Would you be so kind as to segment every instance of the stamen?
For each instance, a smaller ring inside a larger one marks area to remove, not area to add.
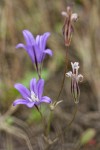
[[[35,93],[32,91],[31,92],[31,97],[29,98],[28,96],[28,100],[32,102],[38,102],[39,100]]]

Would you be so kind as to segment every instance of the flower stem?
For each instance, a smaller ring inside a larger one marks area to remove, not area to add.
[[[35,105],[35,106],[39,113],[41,117],[43,125],[44,131],[44,136],[45,134],[46,121],[43,115],[42,116],[42,112],[39,110],[38,106]]]
[[[49,118],[46,131],[46,137],[48,137],[50,131],[50,127],[52,118],[53,113],[52,115],[52,111],[50,111]]]
[[[57,102],[62,92],[65,80],[65,74],[67,71],[68,59],[68,48],[70,47],[67,47],[66,51],[65,64],[65,68],[63,76],[63,78],[60,90],[59,91],[56,101]]]
[[[71,120],[66,127],[67,128],[64,128],[62,132],[60,132],[54,140],[59,138],[62,134],[69,130],[75,118],[78,108],[77,104],[75,104],[75,108],[73,116]]]

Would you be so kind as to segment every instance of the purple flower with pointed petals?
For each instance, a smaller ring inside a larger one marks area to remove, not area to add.
[[[46,44],[47,40],[50,35],[50,34],[51,33],[47,32],[42,35],[38,35],[37,34],[36,39],[34,37],[31,32],[27,30],[23,30],[23,34],[26,44],[25,46],[23,43],[19,43],[16,47],[17,48],[24,48],[28,54],[31,59],[34,64],[35,62],[36,68],[38,64],[38,63],[42,63],[46,55],[47,54],[51,56],[52,56],[52,51],[50,49],[46,49]]]
[[[13,103],[14,106],[19,104],[23,104],[30,108],[34,106],[37,106],[43,102],[47,103],[51,103],[51,99],[50,98],[46,96],[42,96],[44,87],[44,81],[43,79],[39,79],[38,82],[34,77],[30,82],[30,90],[28,89],[23,85],[19,83],[15,84],[15,88],[19,91],[22,96],[22,98],[20,99],[15,100]]]

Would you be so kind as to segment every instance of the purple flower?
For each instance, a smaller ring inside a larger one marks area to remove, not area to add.
[[[19,104],[23,104],[31,108],[31,107],[36,106],[37,106],[43,102],[47,103],[51,103],[51,99],[50,98],[46,96],[42,96],[44,87],[44,81],[43,79],[39,79],[37,82],[35,78],[33,78],[30,82],[30,90],[28,89],[23,85],[19,83],[15,84],[15,88],[19,91],[22,96],[22,98],[20,99],[15,100],[13,103],[14,106]]]
[[[72,71],[68,71],[70,72],[66,73],[66,76],[71,78],[71,92],[73,96],[75,103],[78,103],[79,102],[80,90],[78,83],[79,81],[82,82],[83,78],[84,77],[80,74],[78,74],[79,64],[78,62],[73,63],[71,62],[72,67]]]
[[[52,56],[52,51],[50,49],[46,49],[46,44],[47,40],[50,35],[50,34],[51,33],[47,32],[42,35],[38,35],[37,34],[36,39],[34,37],[31,32],[27,30],[23,30],[23,34],[26,44],[25,46],[23,43],[19,43],[16,47],[17,48],[24,48],[28,54],[31,59],[34,64],[35,62],[35,64],[37,71],[39,70],[38,63],[42,63],[46,55],[47,54],[51,56]]]
[[[42,35],[38,35],[37,34],[36,39],[34,37],[31,32],[27,30],[23,30],[23,35],[26,42],[26,45],[25,45],[21,43],[20,43],[15,47],[18,48],[24,48],[30,57],[33,63],[41,63],[44,59],[46,55],[47,54],[51,56],[52,56],[52,51],[50,49],[46,49],[46,44],[47,40],[50,35],[50,34],[51,33],[47,32]]]

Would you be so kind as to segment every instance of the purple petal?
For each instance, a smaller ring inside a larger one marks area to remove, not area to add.
[[[39,47],[40,45],[39,46],[40,41],[40,37],[42,36],[38,35],[36,37],[36,43]]]
[[[29,101],[22,99],[18,99],[13,102],[13,106],[15,106],[19,104],[21,104],[28,105],[26,104],[30,102]]]
[[[38,97],[40,99],[41,99],[43,92],[44,84],[44,80],[42,79],[40,79],[37,84]]]
[[[17,85],[16,83],[14,87],[20,92],[20,93],[24,99],[27,99],[27,97],[30,97],[30,92],[26,87],[21,84],[17,83]]]
[[[42,41],[42,48],[45,49],[47,40],[50,35],[50,32],[47,32],[43,34]]]
[[[27,45],[26,48],[26,50],[33,63],[35,62],[34,49],[35,48],[31,45]]]
[[[33,78],[30,82],[30,90],[33,91],[37,96],[37,82],[35,78]]]
[[[16,45],[16,48],[22,48],[26,49],[26,46],[22,43],[20,43]]]
[[[43,96],[41,100],[41,102],[50,103],[51,103],[52,100],[48,97],[47,96]]]
[[[23,35],[26,42],[26,45],[34,45],[35,41],[34,37],[31,32],[27,30],[23,30]]]
[[[34,54],[36,57],[36,61],[39,63],[41,63],[41,58],[43,53],[39,47],[39,46],[35,44],[34,47]]]
[[[50,34],[51,33],[47,32],[42,35],[40,36],[39,34],[36,38],[36,43],[43,52],[45,49],[47,40],[50,35]]]
[[[30,108],[34,106],[35,102],[30,102],[26,104],[28,108],[29,107]]]
[[[46,49],[43,53],[41,60],[41,63],[43,61],[46,55],[47,54],[51,56],[52,56],[52,51],[50,49]]]
[[[52,50],[48,49],[47,48],[44,52],[44,53],[49,55],[52,56],[53,54]]]

